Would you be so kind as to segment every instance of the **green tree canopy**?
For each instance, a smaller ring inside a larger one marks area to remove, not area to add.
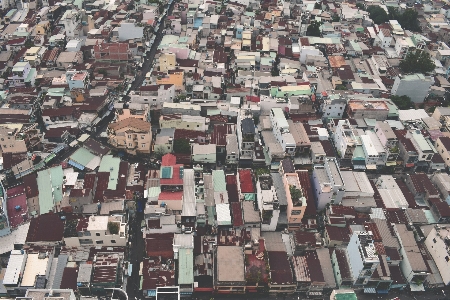
[[[409,73],[427,73],[431,72],[435,69],[435,65],[428,52],[417,50],[416,51],[412,51],[408,53],[405,59],[400,62],[399,66],[402,72]]]
[[[369,12],[369,16],[373,21],[373,22],[377,24],[381,24],[386,22],[389,21],[389,17],[385,10],[379,6],[371,6],[366,10]]]
[[[115,222],[108,222],[107,226],[108,230],[110,233],[111,234],[118,234],[119,232],[119,223]]]
[[[417,31],[421,31],[421,29],[419,25],[418,16],[418,12],[413,9],[409,8],[407,9],[402,13],[400,12],[398,8],[391,7],[387,7],[389,12],[388,16],[390,20],[397,20],[402,27],[402,28],[406,30]]]
[[[319,37],[321,36],[320,25],[321,27],[321,22],[314,21],[312,22],[311,22],[307,29],[306,35],[309,36],[314,36]]]
[[[411,100],[410,97],[403,95],[405,96],[400,96],[392,95],[390,98],[394,103],[400,110],[404,110],[409,109],[414,107],[414,105]]]
[[[186,154],[190,154],[191,152],[191,148],[188,140],[182,139],[175,139],[173,143],[173,151],[176,153]]]
[[[321,2],[316,2],[314,6],[314,9],[322,9],[322,7]]]

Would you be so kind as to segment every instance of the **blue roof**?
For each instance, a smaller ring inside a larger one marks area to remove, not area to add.
[[[165,166],[167,167],[162,167],[161,170],[161,178],[164,179],[168,179],[172,178],[172,167],[169,167]]]

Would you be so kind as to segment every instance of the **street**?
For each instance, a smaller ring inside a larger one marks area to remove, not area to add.
[[[144,212],[136,212],[135,215],[130,217],[130,237],[131,245],[129,245],[129,260],[133,267],[132,274],[128,277],[126,291],[127,289],[128,299],[132,300],[137,299],[141,299],[143,296],[140,290],[140,279],[139,275],[140,263],[142,262],[143,258],[145,244],[141,230],[141,223],[144,218]],[[150,70],[158,47],[163,35],[165,15],[161,20],[160,25],[150,52],[147,55],[139,74],[136,77],[135,81],[132,83],[131,90],[138,90],[143,83],[146,73]],[[168,10],[167,16],[171,14],[175,2],[172,2]]]

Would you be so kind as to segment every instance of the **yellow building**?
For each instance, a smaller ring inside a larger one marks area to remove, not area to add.
[[[131,117],[114,123],[109,124],[108,129],[109,140],[108,141],[114,148],[123,150],[130,154],[135,155],[139,153],[149,154],[151,149],[152,135],[151,128],[151,124],[138,118]]]
[[[176,67],[176,55],[173,53],[169,53],[163,53],[159,58],[159,71],[163,72],[167,72],[170,70],[174,70]]]
[[[183,88],[184,76],[184,72],[174,72],[170,74],[168,74],[164,77],[159,78],[158,76],[156,83],[159,85],[173,84],[174,85],[176,90],[184,89]]]
[[[45,35],[49,32],[50,28],[50,22],[48,21],[41,21],[36,25],[35,30],[36,35]]]

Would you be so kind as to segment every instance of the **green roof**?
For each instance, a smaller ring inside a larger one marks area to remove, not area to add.
[[[102,158],[99,168],[99,172],[106,172],[110,173],[108,185],[108,189],[113,190],[115,190],[117,185],[118,178],[119,172],[120,158],[114,157],[111,155],[107,155]]]
[[[362,145],[357,145],[354,150],[352,159],[355,160],[365,160],[365,155],[364,150]]]
[[[55,202],[59,202],[62,200],[63,196],[62,190],[63,180],[64,174],[61,166],[57,166],[50,169],[50,173],[53,190],[53,194],[54,196]]]
[[[37,72],[35,68],[31,68],[29,73],[28,74],[26,80],[25,78],[25,82],[31,82],[32,79],[36,77]]]
[[[65,94],[65,88],[49,88],[47,92],[47,95],[50,96],[64,96]]]
[[[63,171],[61,165],[53,168],[48,169],[38,172],[37,182],[38,186],[39,194],[38,201],[39,199],[39,209],[41,214],[48,213],[49,211],[53,211],[54,206],[56,202],[61,202],[62,198]]]
[[[225,174],[223,170],[214,170],[212,171],[213,179],[214,192],[219,192],[226,191],[226,185]]]
[[[85,167],[91,160],[95,158],[95,155],[91,153],[91,152],[84,148],[79,148],[78,150],[73,153],[70,157],[70,161],[71,160]]]
[[[354,292],[351,292],[347,293],[340,293],[335,295],[335,300],[356,300],[357,298],[355,293]]]
[[[178,284],[193,284],[194,282],[193,265],[193,249],[180,248],[178,258],[179,258],[178,271]]]

